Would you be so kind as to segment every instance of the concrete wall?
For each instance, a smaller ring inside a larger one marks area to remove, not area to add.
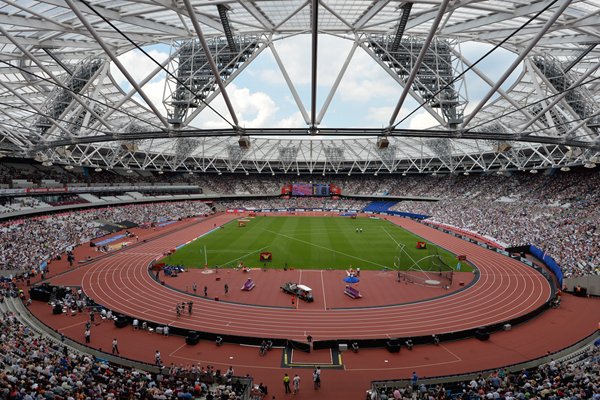
[[[587,289],[587,294],[593,295],[600,296],[600,276],[585,276],[587,277],[567,278],[563,279],[563,284],[567,285],[567,290],[572,291],[575,286],[579,285],[582,287]]]

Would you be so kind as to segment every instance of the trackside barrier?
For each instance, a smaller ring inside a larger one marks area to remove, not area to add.
[[[523,363],[512,364],[491,369],[474,371],[466,374],[448,375],[433,377],[419,378],[419,385],[422,384],[426,387],[433,387],[437,385],[443,384],[445,388],[450,388],[452,383],[461,383],[476,378],[482,373],[485,377],[488,372],[494,372],[500,369],[507,369],[507,371],[512,373],[519,372],[525,369],[530,371],[545,363],[550,362],[551,357],[556,360],[573,353],[583,348],[600,337],[600,330],[598,330],[580,341],[555,353],[536,358]],[[377,399],[380,399],[380,390],[385,383],[387,388],[394,387],[402,388],[411,384],[411,378],[406,379],[401,379],[379,380],[371,381],[371,390],[377,392]]]
[[[543,275],[550,283],[553,289],[552,295],[554,295],[556,289],[556,285],[553,279],[549,279],[545,270],[535,265],[530,261],[520,257],[511,256],[508,251],[512,252],[516,249],[519,252],[525,251],[526,246],[521,246],[514,248],[507,248],[504,252],[504,247],[484,237],[452,226],[446,225],[431,221],[416,221],[425,224],[431,224],[433,228],[462,239],[489,249],[518,260],[535,269]],[[541,250],[532,245],[528,246],[528,251],[542,261],[550,269],[557,279],[562,288],[563,276],[562,271],[555,261]],[[471,239],[466,236],[462,236],[444,228],[455,230],[477,237],[486,242],[484,243]]]
[[[554,274],[558,280],[560,286],[562,286],[563,280],[563,274],[560,268],[556,262],[551,257],[541,250],[531,244],[530,248],[530,252],[544,263]]]
[[[341,344],[346,344],[350,349],[353,342],[357,343],[360,348],[380,348],[385,347],[390,338],[385,336],[385,338],[369,339],[344,339],[317,341],[313,341],[313,350],[336,348]],[[486,331],[491,334],[502,331],[506,323],[512,326],[520,325],[538,316],[550,308],[549,301],[536,309],[524,315],[505,321],[495,324],[486,326]],[[475,332],[480,328],[474,328],[455,332],[436,334],[436,337],[442,342],[455,341],[475,337]],[[402,347],[408,339],[412,340],[413,345],[429,345],[434,344],[434,339],[432,335],[424,335],[420,336],[400,337],[392,339],[398,339]]]
[[[383,213],[394,216],[399,216],[411,218],[422,220],[429,218],[431,218],[431,216],[426,215],[409,213],[396,211],[390,211],[388,210]]]

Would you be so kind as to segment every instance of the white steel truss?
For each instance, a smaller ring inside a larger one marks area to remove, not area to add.
[[[220,0],[150,1],[0,0],[0,153],[62,164],[197,171],[286,173],[313,172],[374,173],[378,171],[428,173],[551,168],[595,162],[600,150],[600,23],[600,0],[463,0],[459,1],[337,0]],[[434,129],[422,131],[383,129],[322,128],[318,127],[356,51],[366,51],[398,84],[403,91],[399,106],[409,94],[440,124]],[[239,126],[225,89],[266,47],[270,48],[306,124],[307,128],[247,129]],[[318,117],[313,103],[308,115],[273,43],[298,34],[312,35],[316,31],[353,41],[350,54],[339,54],[346,59]],[[485,43],[515,52],[517,59],[499,79],[492,79],[460,50],[465,42]],[[171,54],[143,80],[137,82],[116,58],[130,50],[160,43],[172,46]],[[211,131],[194,129],[189,124],[220,95],[227,102],[232,129]],[[487,96],[469,112],[466,68],[491,87]],[[167,76],[163,104],[153,102],[143,88],[162,72]],[[111,62],[128,79],[133,89],[126,94],[116,83],[110,69]],[[499,87],[511,73],[521,70],[521,74],[509,90]],[[240,135],[252,137],[251,149],[240,149],[238,140]],[[378,148],[378,136],[388,136],[388,149]]]

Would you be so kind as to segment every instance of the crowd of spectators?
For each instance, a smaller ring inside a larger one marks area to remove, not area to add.
[[[600,182],[600,173],[581,171],[568,174],[558,172],[550,176],[538,176],[531,174],[519,174],[508,177],[504,176],[474,177],[447,176],[439,178],[431,190],[441,201],[435,203],[417,202],[400,202],[389,210],[431,215],[434,221],[464,229],[495,239],[508,247],[531,243],[549,255],[562,267],[565,277],[600,274],[600,255],[597,244],[600,225],[600,194],[597,189]]]
[[[108,233],[100,229],[104,222],[118,223],[124,221],[130,221],[141,225],[163,220],[174,220],[181,217],[204,214],[210,212],[208,206],[200,201],[140,204],[124,206],[84,210],[56,215],[50,215],[45,218],[28,218],[12,224],[6,224],[0,227],[0,268],[5,269],[17,269],[27,271],[36,271],[44,261],[50,260],[58,254],[71,250],[77,246]]]
[[[335,200],[328,197],[291,197],[287,199],[280,197],[256,199],[249,200],[241,198],[237,199],[220,200],[216,203],[226,208],[243,208],[253,210],[270,209],[274,210],[281,209],[299,209],[346,210],[351,209],[356,210],[360,210],[368,205],[371,201],[361,200],[357,200],[342,198]]]
[[[557,400],[600,400],[600,351],[598,347],[593,347],[580,355],[562,362],[558,362],[553,360],[534,369],[511,373],[505,369],[499,369],[490,373],[480,374],[469,381],[432,386],[428,387],[413,380],[410,385],[389,386],[385,384],[377,391],[372,391],[370,399],[377,400],[406,399],[434,400],[447,400],[451,399],[462,400],[526,400],[530,399]]]
[[[0,398],[10,400],[107,399],[111,400],[126,399],[154,399],[158,400],[179,399],[202,399],[239,400],[247,389],[240,379],[233,376],[222,376],[210,366],[173,365],[163,368],[157,373],[151,373],[147,371],[112,363],[78,351],[48,337],[35,335],[28,326],[21,321],[18,315],[7,311],[0,314],[0,382]]]
[[[509,246],[531,243],[553,257],[562,267],[566,277],[600,273],[600,256],[597,243],[600,208],[600,198],[596,189],[600,184],[600,174],[595,170],[581,169],[568,173],[557,171],[552,174],[522,172],[502,175],[426,174],[402,176],[398,175],[316,175],[222,174],[179,173],[170,171],[146,173],[134,171],[130,174],[104,170],[97,172],[89,168],[87,174],[60,171],[56,168],[29,167],[19,170],[12,166],[0,166],[0,175],[9,170],[9,175],[18,172],[21,177],[36,179],[47,178],[55,174],[58,180],[65,177],[83,179],[87,182],[121,183],[162,182],[194,184],[219,194],[230,195],[240,194],[251,195],[278,193],[284,186],[295,183],[321,183],[339,186],[346,195],[378,195],[418,197],[434,197],[442,200],[436,203],[416,202],[401,202],[389,210],[431,215],[435,221],[473,231]],[[367,205],[369,201],[309,197],[303,198],[293,197],[289,199],[276,198],[230,199],[219,202],[224,206],[231,208],[276,209],[287,208],[359,209]],[[15,211],[13,207],[0,207],[0,213]]]

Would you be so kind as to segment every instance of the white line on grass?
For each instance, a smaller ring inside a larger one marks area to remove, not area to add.
[[[421,267],[417,264],[417,263],[410,255],[410,254],[403,249],[402,251],[413,261],[414,265],[415,265],[422,271]],[[381,228],[385,231],[392,240],[398,245],[399,245],[399,241],[398,243],[391,234],[382,226]],[[400,268],[400,266],[397,267]]]
[[[262,248],[257,250],[253,250],[242,256],[232,260],[222,265],[224,266],[229,265],[227,264],[232,263],[240,259],[244,258],[253,253],[259,252],[268,247],[269,246],[266,246]]]
[[[367,260],[338,251],[322,246],[312,243],[299,239],[286,235],[280,234],[280,235],[289,239],[298,241],[307,244],[327,250],[332,251],[333,253],[345,255],[346,256],[352,258],[371,264],[386,268],[386,266]],[[271,233],[277,234],[276,233],[276,232],[269,231],[263,228],[260,229],[262,229]]]

